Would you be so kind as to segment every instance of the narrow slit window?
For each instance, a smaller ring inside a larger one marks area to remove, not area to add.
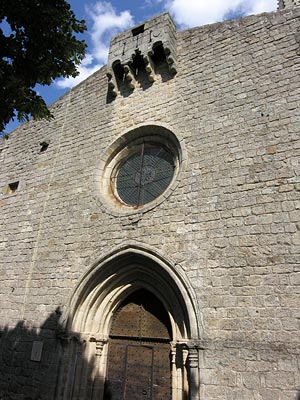
[[[11,194],[16,192],[19,186],[19,181],[14,182],[9,184],[8,183],[7,194]]]
[[[40,145],[40,153],[41,153],[45,152],[48,148],[49,147],[49,143],[45,142],[41,142]]]

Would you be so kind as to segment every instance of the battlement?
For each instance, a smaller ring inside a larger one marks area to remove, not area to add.
[[[121,84],[126,84],[130,90],[134,90],[136,86],[139,74],[146,71],[149,83],[155,82],[156,68],[158,64],[165,62],[168,66],[170,74],[173,75],[177,73],[176,62],[177,57],[176,50],[176,27],[174,22],[169,13],[163,13],[135,27],[115,36],[111,41],[108,62],[108,85],[111,92],[116,97]]]

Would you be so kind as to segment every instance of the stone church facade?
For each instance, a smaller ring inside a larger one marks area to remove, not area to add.
[[[28,122],[0,141],[0,398],[16,400],[84,400],[116,399],[137,400],[283,400],[300,398],[300,139],[300,9],[298,0],[280,1],[278,11],[181,31],[177,31],[169,14],[162,14],[113,38],[107,65],[55,102],[51,109],[55,117],[52,121]]]

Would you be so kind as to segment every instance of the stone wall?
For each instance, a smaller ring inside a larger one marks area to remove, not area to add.
[[[63,347],[56,340],[60,316],[80,279],[98,258],[127,243],[145,246],[179,264],[197,296],[197,305],[202,323],[199,347],[201,400],[228,399],[293,399],[300,382],[299,334],[300,314],[300,182],[299,97],[300,48],[299,34],[300,8],[249,17],[177,32],[177,74],[170,79],[164,70],[158,71],[155,81],[147,87],[138,87],[129,95],[120,95],[108,102],[106,66],[53,104],[52,109],[55,119],[50,122],[28,122],[0,141],[0,252],[0,314],[1,322],[0,393],[3,399],[54,399],[58,372],[58,359]],[[108,147],[129,130],[145,124],[163,125],[180,137],[187,154],[185,167],[180,172],[178,185],[172,194],[157,206],[144,213],[142,208],[136,217],[114,213],[103,207],[94,189],[99,164]],[[41,362],[32,361],[32,340],[44,342]],[[48,148],[41,152],[42,142],[48,142]],[[19,181],[17,189],[8,185]]]

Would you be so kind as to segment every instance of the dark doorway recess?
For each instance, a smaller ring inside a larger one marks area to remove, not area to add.
[[[149,400],[171,400],[171,377],[170,354],[171,329],[169,317],[162,304],[156,297],[146,290],[138,290],[128,297],[120,306],[114,316],[111,328],[109,345],[107,378],[105,385],[104,400],[138,400],[142,399]]]

